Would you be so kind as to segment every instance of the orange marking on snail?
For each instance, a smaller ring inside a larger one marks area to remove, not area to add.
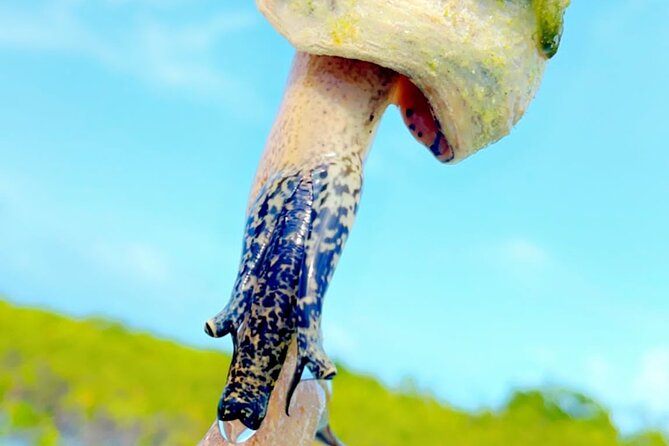
[[[397,105],[400,109],[404,121],[414,137],[417,140],[430,150],[437,159],[443,162],[450,162],[454,157],[454,153],[445,136],[441,130],[441,126],[439,122],[435,117],[428,100],[422,92],[405,76],[400,76],[397,83],[391,102]]]

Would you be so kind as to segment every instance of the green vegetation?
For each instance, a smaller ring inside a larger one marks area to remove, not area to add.
[[[69,444],[194,445],[207,429],[213,419],[216,401],[223,385],[229,357],[218,352],[198,350],[143,334],[130,333],[120,325],[100,320],[76,321],[39,310],[16,308],[0,300],[0,438],[13,437],[43,445]],[[333,426],[349,445],[448,445],[637,446],[668,446],[662,436],[656,433],[646,433],[631,439],[620,439],[606,411],[585,396],[564,391],[533,391],[516,393],[504,409],[497,412],[470,414],[454,410],[416,392],[400,393],[385,388],[373,379],[351,373],[340,367],[331,413]]]

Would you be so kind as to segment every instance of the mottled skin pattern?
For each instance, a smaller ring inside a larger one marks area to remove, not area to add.
[[[269,138],[251,195],[240,269],[230,301],[224,309],[205,325],[207,333],[216,337],[232,334],[235,348],[226,386],[218,407],[218,418],[224,421],[239,420],[250,429],[258,429],[266,415],[268,402],[293,339],[297,341],[297,362],[289,391],[288,402],[306,367],[318,379],[331,379],[336,373],[336,367],[323,351],[320,324],[323,299],[355,217],[362,185],[362,166],[380,118],[389,103],[399,103],[406,121],[418,139],[426,144],[438,158],[448,162],[452,154],[425,99],[418,89],[392,71],[364,62],[298,53],[282,106]]]

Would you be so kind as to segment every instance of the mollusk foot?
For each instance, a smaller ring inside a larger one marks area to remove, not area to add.
[[[293,339],[297,340],[298,358],[287,397],[286,412],[292,395],[306,366],[315,379],[331,379],[336,373],[336,368],[323,350],[320,328],[320,320],[323,298],[355,216],[362,182],[362,163],[358,156],[349,156],[289,175],[277,175],[270,179],[259,193],[249,212],[239,274],[230,301],[220,313],[206,323],[205,330],[210,336],[219,337],[229,334],[233,335],[234,352],[225,389],[218,407],[218,419],[224,421],[238,420],[250,429],[257,430],[266,415],[269,399],[285,360],[288,348]]]
[[[403,120],[415,138],[431,151],[432,154],[440,161],[446,163],[453,161],[455,154],[444,133],[443,133],[441,124],[435,116],[428,100],[422,92],[409,80],[405,77],[400,77],[397,102],[402,114]]]

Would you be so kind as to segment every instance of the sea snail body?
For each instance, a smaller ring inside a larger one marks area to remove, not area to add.
[[[297,360],[288,392],[288,402],[306,368],[318,379],[331,379],[337,370],[322,349],[320,319],[323,299],[355,217],[361,191],[364,160],[383,112],[389,104],[397,104],[411,133],[442,162],[455,163],[506,135],[525,112],[539,85],[546,61],[557,51],[567,0],[256,0],[260,11],[298,50],[281,108],[272,130],[251,193],[240,270],[228,305],[204,326],[208,334],[216,337],[232,334],[235,348],[226,386],[217,409],[219,421],[237,420],[250,429],[258,429],[267,413],[268,402],[292,342],[297,345]]]

